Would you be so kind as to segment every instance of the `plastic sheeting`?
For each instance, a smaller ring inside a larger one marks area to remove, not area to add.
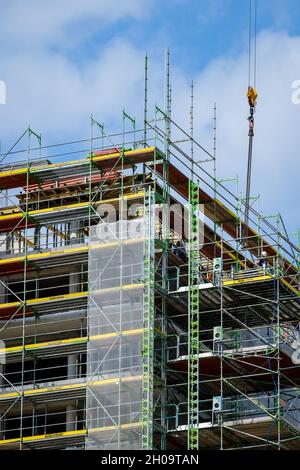
[[[142,435],[141,431],[143,362],[142,355],[143,321],[144,269],[144,232],[146,224],[142,218],[131,222],[123,221],[112,223],[103,223],[91,228],[89,251],[89,296],[87,317],[89,340],[87,346],[87,391],[86,416],[87,428],[86,449],[142,449]]]

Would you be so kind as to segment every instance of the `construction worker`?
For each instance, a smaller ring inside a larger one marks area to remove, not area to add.
[[[267,253],[266,251],[262,251],[261,254],[260,258],[258,259],[258,263],[257,263],[259,267],[263,267],[261,268],[266,269],[268,263],[267,258]]]
[[[177,255],[177,245],[175,241],[173,241],[171,247],[172,252],[176,257]]]
[[[186,245],[184,240],[179,240],[181,241],[177,243],[178,247],[178,249],[177,251],[179,259],[184,262],[187,262],[187,254]]]
[[[135,179],[134,184],[132,189],[133,193],[137,193],[141,190],[143,189],[143,175],[137,175]]]

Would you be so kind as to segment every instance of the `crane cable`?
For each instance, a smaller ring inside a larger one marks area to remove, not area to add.
[[[250,0],[249,1],[249,52],[248,75],[248,86],[247,95],[250,112],[248,119],[249,123],[249,130],[248,134],[249,138],[248,155],[247,176],[246,185],[245,208],[244,235],[244,243],[247,244],[249,219],[250,199],[251,182],[252,164],[253,144],[254,130],[254,115],[257,101],[256,80],[256,68],[257,30],[257,0]],[[252,72],[252,36],[254,36],[254,47],[253,68]],[[253,8],[254,10],[254,34],[252,29]],[[253,6],[253,1],[254,1],[254,9]]]
[[[248,51],[248,87],[251,87],[251,82],[253,78],[253,86],[255,90],[256,84],[256,65],[257,59],[256,61],[257,39],[257,0],[249,0],[249,24],[248,28],[249,28]],[[252,35],[253,37],[254,46],[253,67],[253,74],[252,71]],[[254,18],[254,28],[252,22]],[[254,6],[252,5],[254,1]]]

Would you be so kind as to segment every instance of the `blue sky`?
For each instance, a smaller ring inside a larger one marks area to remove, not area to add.
[[[191,74],[199,71],[214,58],[229,53],[238,54],[248,47],[249,0],[153,0],[148,2],[148,9],[138,18],[122,18],[113,25],[108,23],[86,35],[79,48],[69,52],[73,60],[83,63],[98,53],[100,46],[110,41],[114,37],[125,37],[151,54],[161,53],[165,47],[170,47],[173,57],[177,64],[189,70]],[[258,17],[257,24],[258,32],[266,30],[274,31],[285,31],[292,35],[297,35],[300,31],[300,8],[298,0],[258,0]],[[90,29],[91,19],[74,24],[70,31],[76,35],[76,29]]]
[[[112,130],[119,127],[122,107],[138,117],[142,115],[143,95],[143,63],[145,52],[149,53],[151,105],[162,100],[164,49],[169,46],[171,53],[174,114],[183,125],[188,125],[188,100],[190,79],[195,80],[195,124],[197,139],[211,150],[212,144],[212,108],[216,100],[218,109],[218,169],[220,178],[230,177],[239,172],[243,190],[247,152],[247,117],[248,111],[245,95],[247,86],[248,10],[248,0],[127,0],[72,0],[44,2],[37,0],[13,0],[7,2],[1,1],[0,33],[0,79],[7,83],[7,105],[0,105],[0,136],[3,151],[10,146],[29,123],[44,136],[45,143],[88,137],[88,117],[92,111],[100,122],[104,121]],[[260,193],[262,197],[261,208],[265,214],[275,213],[278,209],[286,217],[289,230],[293,231],[299,228],[298,206],[300,160],[298,156],[299,142],[300,107],[291,103],[291,83],[300,79],[300,0],[258,0],[258,84],[259,98],[257,111],[253,175],[253,193]]]

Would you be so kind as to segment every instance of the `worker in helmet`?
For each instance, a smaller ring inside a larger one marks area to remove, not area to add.
[[[184,240],[181,240],[177,242],[176,247],[176,254],[179,259],[185,263],[188,261],[187,254],[186,244]]]
[[[133,193],[137,193],[143,189],[143,185],[144,181],[143,175],[137,175],[136,177],[135,175],[133,187],[132,189]]]
[[[261,254],[260,258],[258,260],[258,266],[263,268],[264,269],[266,268],[268,263],[267,260],[267,253],[266,251],[262,251]]]

